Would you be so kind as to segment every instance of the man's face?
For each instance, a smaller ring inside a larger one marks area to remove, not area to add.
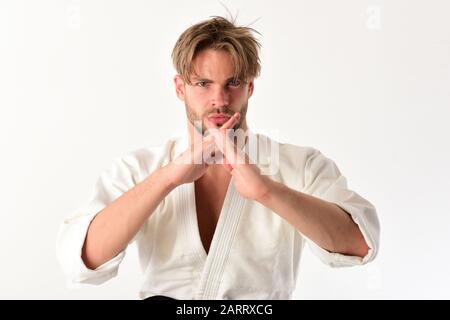
[[[177,96],[185,102],[187,117],[190,125],[194,126],[194,122],[201,122],[202,126],[202,135],[206,130],[204,122],[206,116],[219,127],[224,123],[236,112],[240,112],[241,116],[239,122],[235,125],[233,129],[237,130],[238,128],[247,129],[246,116],[248,101],[253,92],[253,79],[247,83],[242,80],[233,80],[232,75],[234,70],[231,56],[225,50],[220,50],[207,49],[199,52],[193,61],[194,69],[197,75],[191,75],[192,85],[186,84],[178,74],[174,78]]]

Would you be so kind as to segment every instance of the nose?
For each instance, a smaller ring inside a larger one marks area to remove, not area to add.
[[[228,106],[230,101],[229,100],[229,94],[226,89],[220,86],[218,86],[213,90],[211,100],[213,106],[219,108],[224,106]]]

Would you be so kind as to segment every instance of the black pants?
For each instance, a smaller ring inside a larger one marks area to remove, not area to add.
[[[151,296],[144,299],[144,301],[147,300],[176,300],[176,299],[169,297],[161,295],[154,295],[156,296]]]

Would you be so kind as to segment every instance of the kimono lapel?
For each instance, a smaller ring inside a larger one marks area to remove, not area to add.
[[[237,193],[234,187],[233,178],[231,178],[219,218],[211,244],[208,255],[204,252],[197,227],[196,230],[197,241],[201,247],[206,257],[204,267],[201,274],[200,284],[195,295],[194,299],[216,299],[217,294],[222,277],[232,245],[236,237],[236,232],[246,200]],[[196,216],[196,212],[193,210],[193,216]]]

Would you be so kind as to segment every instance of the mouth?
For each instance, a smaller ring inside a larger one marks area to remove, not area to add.
[[[217,125],[222,125],[226,123],[231,117],[231,116],[224,114],[214,114],[216,115],[209,116],[208,119],[212,122]]]

